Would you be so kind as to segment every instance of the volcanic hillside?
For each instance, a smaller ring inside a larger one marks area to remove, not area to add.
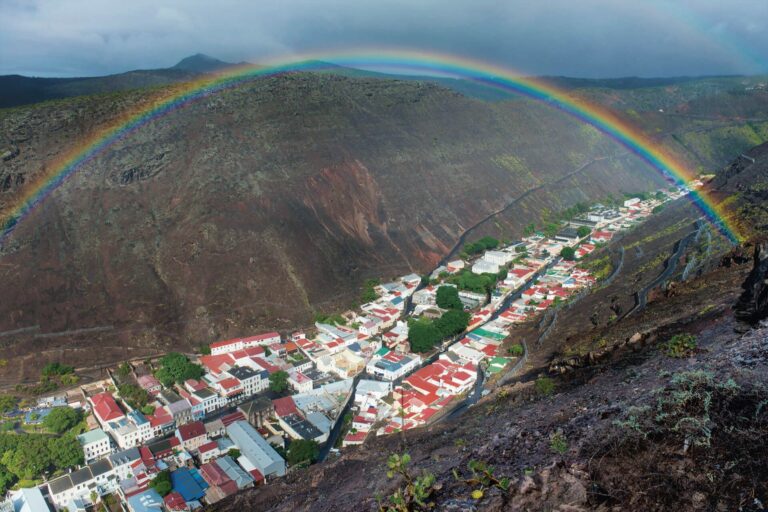
[[[470,236],[491,235],[512,240],[523,226],[576,204],[658,187],[659,175],[597,131],[550,108],[524,100],[489,103],[471,99],[431,83],[315,74],[291,74],[260,79],[209,97],[150,122],[89,162],[16,227],[0,248],[0,276],[4,292],[0,307],[0,342],[6,355],[20,363],[0,370],[4,382],[21,382],[52,359],[73,363],[81,369],[178,348],[187,349],[222,337],[272,329],[288,330],[309,323],[314,313],[334,311],[354,301],[364,279],[427,271],[453,248],[465,231],[480,223]],[[29,187],[56,168],[57,158],[120,115],[149,105],[156,91],[143,90],[108,95],[81,97],[0,111],[0,211],[6,210]],[[723,130],[745,122],[725,115],[692,127],[678,118],[668,125],[655,126],[655,113],[641,113],[637,120],[667,144],[695,129],[699,146],[728,148],[708,154],[677,148],[693,164],[707,169],[724,164],[722,154],[740,151],[768,132],[753,122],[748,135],[724,139]],[[761,105],[764,93],[757,91],[747,97]]]
[[[697,223],[702,213],[685,200],[675,202],[648,222],[595,254],[592,261],[623,252],[623,264],[616,267],[616,279],[582,299],[557,308],[557,315],[521,327],[509,337],[513,342],[525,342],[531,354],[522,372],[491,382],[492,393],[464,413],[431,426],[382,437],[370,437],[363,446],[343,449],[339,458],[296,471],[263,487],[248,490],[215,505],[214,510],[315,511],[409,510],[632,511],[760,511],[768,501],[768,459],[763,449],[768,431],[768,294],[767,189],[768,143],[746,153],[721,172],[711,185],[711,193],[733,206],[750,240],[743,245],[728,246],[709,223]],[[672,260],[677,244],[688,236],[692,242],[664,285],[653,289],[646,307],[611,308],[648,285]],[[411,462],[404,466],[388,465],[389,456],[408,454]],[[412,498],[418,485],[420,505]]]

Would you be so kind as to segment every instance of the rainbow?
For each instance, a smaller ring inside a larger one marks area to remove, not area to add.
[[[428,74],[466,79],[519,94],[544,103],[594,127],[626,148],[659,172],[668,180],[678,186],[685,186],[696,177],[680,160],[629,123],[603,108],[568,94],[543,81],[486,63],[450,55],[399,50],[393,51],[376,50],[371,52],[329,52],[285,58],[262,67],[244,66],[229,68],[224,72],[162,89],[149,101],[120,116],[46,166],[46,170],[34,183],[30,183],[0,218],[0,241],[4,240],[24,218],[87,163],[119,141],[126,138],[147,124],[200,99],[257,78],[290,72],[318,70],[328,66],[327,62],[341,66]],[[729,223],[728,219],[711,198],[692,189],[689,196],[709,220],[734,243],[740,240],[737,227]]]

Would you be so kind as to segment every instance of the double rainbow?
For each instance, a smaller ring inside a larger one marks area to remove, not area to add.
[[[289,58],[263,67],[243,66],[230,68],[223,72],[163,89],[150,101],[135,109],[121,114],[108,125],[46,166],[47,170],[33,183],[29,183],[17,199],[0,217],[0,241],[4,240],[22,220],[79,169],[120,140],[124,139],[147,124],[195,101],[256,78],[294,71],[313,71],[324,67],[323,61],[347,67],[397,70],[467,79],[522,95],[544,103],[594,127],[632,152],[677,186],[685,186],[696,177],[682,162],[634,126],[605,109],[568,94],[538,79],[523,76],[514,72],[482,62],[449,55],[409,51],[377,51],[369,53],[333,52]],[[740,237],[737,229],[711,198],[692,189],[689,196],[706,216],[732,241],[738,241]]]

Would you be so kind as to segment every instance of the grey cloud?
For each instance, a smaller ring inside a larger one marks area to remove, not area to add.
[[[225,60],[255,62],[283,54],[311,52],[327,48],[376,47],[400,47],[459,54],[509,66],[531,74],[583,76],[650,76],[768,72],[768,3],[763,0],[631,0],[467,1],[445,0],[331,0],[173,0],[161,2],[154,0],[0,0],[0,72],[55,76],[91,75],[117,72],[138,68],[165,67],[192,53],[204,52]]]

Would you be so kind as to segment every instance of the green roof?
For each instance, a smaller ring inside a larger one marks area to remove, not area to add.
[[[376,350],[375,356],[379,356],[382,357],[391,351],[387,348],[388,347],[382,346],[377,352]]]
[[[509,361],[507,358],[497,356],[489,359],[488,373],[494,374],[499,372],[507,365]]]
[[[100,441],[108,438],[107,434],[100,428],[99,428],[86,432],[77,436],[77,438],[83,445],[92,443]]]
[[[484,337],[494,339],[499,341],[503,341],[506,337],[505,335],[490,331],[486,330],[482,328],[479,328],[475,330],[474,329],[473,333]]]

